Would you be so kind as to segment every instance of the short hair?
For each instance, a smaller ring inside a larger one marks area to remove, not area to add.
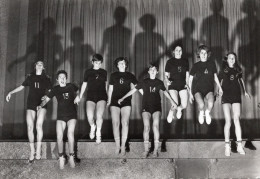
[[[174,44],[172,50],[170,51],[175,51],[176,47],[180,47],[183,51],[183,44],[181,42],[177,42],[179,43]]]
[[[209,58],[211,54],[211,53],[210,49],[208,49],[210,48],[205,45],[201,45],[198,47],[197,54],[197,58],[200,58],[200,54],[201,50],[205,50],[207,53]]]
[[[64,74],[66,77],[67,79],[67,75],[68,76],[66,71],[64,70],[59,70],[57,73],[57,79],[60,74]]]
[[[150,68],[154,68],[155,67],[158,72],[159,70],[159,66],[157,64],[151,63],[150,64],[148,68],[149,71]]]
[[[125,61],[126,69],[128,67],[128,63],[129,63],[127,59],[127,57],[119,57],[115,59],[114,64],[117,69],[118,69],[118,63],[121,61]]]
[[[94,54],[92,58],[92,62],[99,61],[101,61],[102,64],[103,60],[103,56],[99,54]]]

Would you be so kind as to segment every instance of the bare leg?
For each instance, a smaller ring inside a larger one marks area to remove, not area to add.
[[[69,153],[69,163],[71,168],[74,168],[75,167],[75,163],[74,158],[75,157],[74,150],[74,142],[75,144],[74,134],[76,123],[77,122],[76,119],[71,119],[67,122],[68,130],[67,135],[68,139]]]
[[[66,122],[59,120],[57,120],[56,124],[56,128],[57,140],[58,148],[59,156],[60,156],[64,154],[64,150],[63,147],[64,147],[63,143],[63,139],[64,131],[66,126]]]
[[[149,138],[150,126],[150,122],[151,114],[147,112],[143,112],[142,115],[144,126],[143,136],[144,140],[144,146],[145,150],[143,154],[144,157],[147,158],[149,153]]]
[[[35,151],[34,142],[34,132],[33,134],[34,126],[34,121],[36,116],[36,112],[33,110],[27,110],[26,113],[27,130],[27,131],[30,147],[30,152],[31,150],[29,160],[30,163],[34,158]]]
[[[43,127],[42,129],[43,124],[46,114],[47,110],[44,108],[40,108],[42,109],[38,110],[37,115],[36,127],[37,133],[37,141],[36,154],[36,158],[38,161],[41,157],[41,147],[43,135]]]
[[[116,145],[116,149],[115,153],[118,154],[119,154],[120,150],[120,133],[119,129],[120,123],[120,108],[115,106],[111,106],[110,110],[111,110],[112,123],[113,127],[113,133]]]
[[[129,127],[129,120],[131,112],[131,106],[126,106],[122,108],[121,109],[121,113],[122,119],[121,117],[122,129],[122,137],[121,150],[121,154],[124,155],[125,155],[125,146],[128,135]]]
[[[159,125],[160,120],[161,112],[157,111],[158,112],[153,113],[153,125],[154,141],[154,151],[153,156],[156,157],[158,156],[159,139],[160,138]]]
[[[106,105],[106,101],[102,100],[102,101],[97,102],[96,109],[96,116],[97,118],[96,123],[97,127],[96,136],[96,141],[98,144],[101,143],[101,130],[103,122],[103,115]]]

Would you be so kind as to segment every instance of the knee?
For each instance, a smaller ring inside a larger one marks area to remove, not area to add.
[[[199,110],[203,110],[204,108],[204,103],[200,102],[202,103],[198,103],[198,106]]]
[[[102,120],[103,116],[104,115],[98,114],[97,115],[97,120]]]
[[[63,134],[57,134],[57,140],[58,142],[62,142],[63,140]]]
[[[118,128],[119,126],[119,121],[113,121],[113,127],[114,127]]]
[[[87,114],[88,121],[89,120],[93,120],[94,118],[94,116],[89,114]]]
[[[153,125],[153,129],[154,131],[158,131],[159,130],[159,126],[157,125]]]
[[[123,121],[122,124],[123,129],[124,128],[128,128],[129,124],[127,121]]]
[[[74,139],[74,132],[72,131],[68,131],[67,134],[69,140]]]
[[[144,126],[144,133],[149,133],[150,131],[150,126]]]
[[[42,123],[37,123],[36,126],[37,133],[39,131],[42,131]]]
[[[34,126],[33,124],[27,124],[27,128],[28,132],[33,132]]]
[[[225,123],[225,127],[230,128],[231,126],[231,122],[230,121],[226,121]]]
[[[234,124],[235,126],[240,125],[239,115],[234,115]]]

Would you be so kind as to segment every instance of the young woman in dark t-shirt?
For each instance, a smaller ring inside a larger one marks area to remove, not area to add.
[[[67,72],[63,70],[61,70],[57,72],[57,80],[59,84],[51,89],[44,101],[37,107],[38,109],[39,110],[47,104],[50,100],[52,98],[55,96],[58,102],[58,107],[56,127],[57,140],[59,155],[59,161],[60,169],[63,169],[65,164],[64,144],[63,141],[64,131],[67,125],[68,131],[67,133],[69,150],[69,163],[72,169],[73,168],[75,167],[75,163],[74,158],[75,158],[74,149],[74,141],[75,143],[74,134],[75,128],[77,120],[77,113],[76,104],[74,104],[74,100],[78,92],[78,87],[71,83],[67,83]]]
[[[213,61],[208,60],[208,59],[210,55],[210,51],[208,47],[204,45],[200,45],[198,49],[197,54],[198,58],[200,58],[200,61],[194,64],[190,72],[189,82],[190,94],[190,102],[192,103],[194,96],[197,103],[199,111],[199,114],[198,119],[200,124],[204,124],[204,115],[205,113],[206,123],[209,124],[211,123],[211,118],[210,113],[213,107],[214,103],[214,82],[216,83],[219,89],[219,93],[221,96],[223,92],[219,82],[219,80],[217,76],[217,70],[215,62]]]
[[[164,83],[160,80],[156,78],[157,72],[158,74],[158,69],[155,65],[151,65],[148,72],[150,77],[146,79],[142,82],[138,83],[136,87],[129,92],[118,101],[120,105],[127,97],[128,97],[134,94],[137,90],[143,95],[142,106],[142,115],[144,126],[143,136],[144,138],[144,146],[145,150],[143,154],[144,157],[147,158],[149,153],[149,140],[150,122],[151,117],[153,120],[154,146],[154,149],[153,156],[156,157],[158,156],[159,138],[160,138],[159,128],[159,124],[161,113],[161,102],[160,91],[163,91],[165,96],[171,101],[172,107],[176,109],[177,105],[170,96],[166,90]]]
[[[174,101],[178,104],[177,111],[176,115],[177,119],[180,119],[182,115],[182,110],[186,108],[187,107],[188,99],[188,94],[187,90],[189,75],[189,63],[187,59],[186,58],[182,58],[182,47],[179,43],[178,45],[176,45],[172,52],[173,57],[167,61],[165,68],[165,78],[169,93]],[[170,110],[167,119],[168,122],[171,123],[173,118],[174,118],[174,113],[175,111]],[[179,99],[180,97],[180,101],[179,103]]]
[[[86,111],[88,120],[88,121],[91,127],[89,137],[90,135],[90,139],[94,139],[96,134],[96,143],[99,144],[101,143],[101,130],[103,122],[103,114],[106,106],[107,100],[106,84],[107,80],[107,71],[101,68],[102,63],[103,61],[103,57],[98,54],[94,54],[92,60],[93,68],[86,70],[84,75],[84,79],[83,83],[81,87],[80,95],[75,98],[75,103],[78,103],[82,97],[87,87]],[[96,115],[96,123],[95,125],[94,116]],[[96,110],[96,114],[95,113]]]
[[[225,60],[223,63],[223,66],[221,71],[219,75],[220,82],[223,90],[222,103],[223,110],[225,119],[224,133],[225,139],[225,155],[230,157],[231,153],[230,136],[231,118],[232,120],[231,114],[233,114],[233,118],[235,127],[235,132],[237,140],[237,149],[238,153],[243,154],[244,156],[245,152],[242,145],[242,134],[240,122],[241,106],[241,92],[240,87],[241,85],[244,91],[244,95],[248,98],[250,98],[249,94],[246,91],[244,82],[242,78],[242,70],[238,64],[237,59],[237,55],[233,52],[231,52],[226,55]]]
[[[121,152],[122,155],[125,155],[125,144],[128,136],[128,132],[129,120],[131,112],[131,95],[120,104],[119,105],[118,100],[121,98],[131,90],[137,83],[136,77],[131,73],[130,72],[126,72],[126,68],[128,67],[128,60],[124,57],[120,57],[115,60],[115,65],[118,69],[119,71],[111,74],[110,79],[108,93],[108,100],[107,105],[110,105],[110,108],[113,126],[113,132],[116,145],[116,149],[115,153],[118,154]],[[119,128],[120,124],[120,115],[121,117],[122,130],[121,135],[122,135],[121,140],[121,148],[120,145],[120,132]]]
[[[37,160],[41,159],[41,147],[43,135],[43,131],[42,127],[46,113],[46,106],[40,110],[36,110],[37,106],[41,103],[41,100],[45,98],[45,95],[52,85],[50,79],[45,73],[44,63],[41,61],[37,61],[35,64],[35,71],[29,74],[26,78],[22,85],[18,87],[7,94],[9,95],[5,96],[8,103],[10,99],[12,94],[16,93],[22,90],[27,86],[29,87],[29,93],[27,99],[27,106],[26,115],[27,129],[28,137],[30,145],[30,149],[31,151],[29,159],[29,163],[33,162],[35,157]],[[36,117],[37,142],[36,148],[35,152],[34,141],[34,121]]]

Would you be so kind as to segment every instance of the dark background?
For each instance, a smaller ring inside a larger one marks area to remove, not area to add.
[[[83,80],[84,69],[91,68],[90,58],[95,53],[101,53],[104,57],[103,68],[107,70],[109,75],[116,70],[113,66],[113,62],[116,57],[125,56],[129,58],[129,71],[135,74],[138,79],[142,78],[146,73],[146,67],[151,62],[157,62],[160,66],[160,72],[158,78],[163,79],[164,68],[169,56],[168,52],[177,42],[183,42],[183,55],[189,59],[190,66],[197,61],[195,54],[198,45],[203,43],[211,47],[212,53],[210,60],[215,60],[219,70],[222,60],[227,51],[233,51],[237,53],[242,67],[247,90],[252,96],[251,101],[243,97],[241,121],[244,138],[260,139],[259,109],[257,107],[259,100],[260,14],[260,2],[256,0],[140,0],[84,0],[80,1],[72,0],[2,0],[0,4],[0,84],[0,139],[27,139],[25,115],[26,99],[28,89],[13,95],[9,103],[5,102],[5,97],[9,91],[20,85],[24,80],[27,73],[31,72],[33,63],[37,60],[45,60],[47,74],[55,81],[55,74],[58,69],[66,69],[69,74],[69,81],[76,83],[80,86]],[[193,104],[189,104],[187,109],[184,113],[183,118],[168,124],[166,120],[169,104],[163,96],[162,104],[163,110],[160,129],[162,138],[183,139],[222,139],[224,122],[220,99],[216,101],[212,112],[213,120],[211,126],[201,125],[197,122],[197,113]],[[130,122],[129,139],[142,139],[143,122],[140,114],[141,106],[141,96],[136,93],[133,98],[133,106]],[[54,100],[48,106],[48,112],[44,125],[44,139],[55,139],[56,101]],[[78,123],[76,133],[80,139],[88,139],[89,127],[85,113],[85,104],[84,99],[78,108]],[[113,139],[111,119],[108,108],[104,115],[104,124],[102,130],[103,139]],[[234,129],[230,134],[234,135]]]

